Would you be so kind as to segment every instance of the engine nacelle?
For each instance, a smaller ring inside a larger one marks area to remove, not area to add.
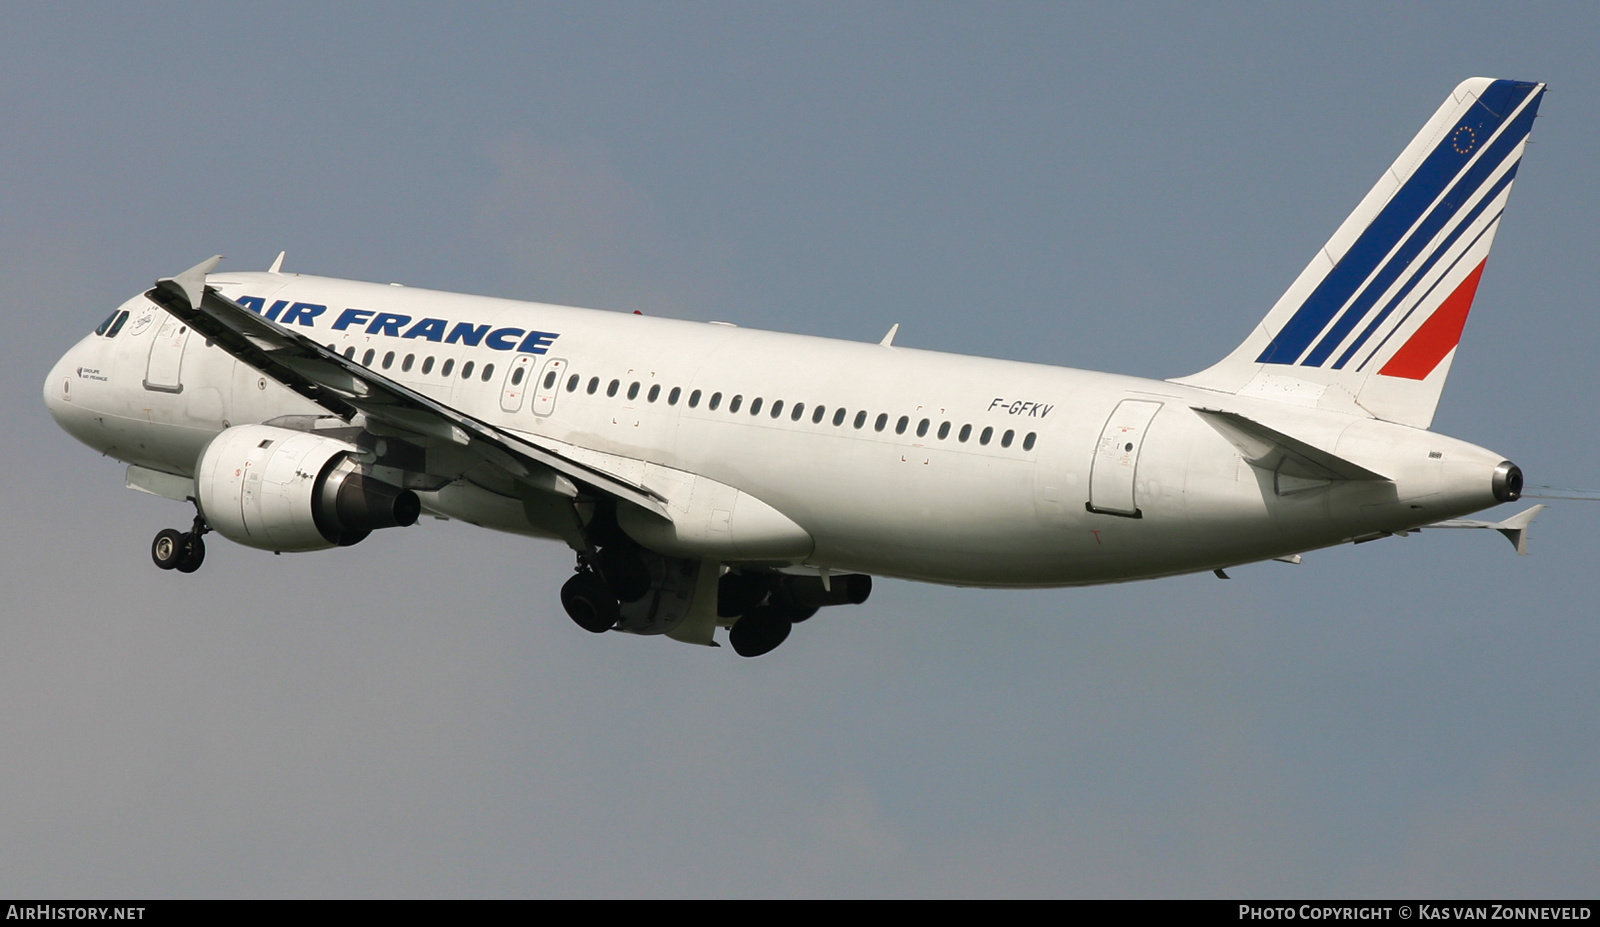
[[[197,503],[209,527],[239,544],[274,551],[309,551],[356,544],[376,528],[412,525],[420,513],[420,501],[414,492],[377,481],[361,473],[357,446],[328,437],[265,425],[243,425],[223,430],[202,452],[196,472]]]

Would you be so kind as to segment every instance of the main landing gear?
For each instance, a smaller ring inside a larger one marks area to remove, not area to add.
[[[591,554],[580,554],[576,574],[565,583],[561,591],[562,604],[569,615],[580,627],[593,633],[603,633],[615,627],[621,618],[621,605],[641,600],[650,592],[652,580],[649,569],[639,552],[627,545],[614,542]]]
[[[585,526],[586,549],[577,554],[576,572],[563,585],[560,595],[563,607],[579,627],[596,634],[614,630],[637,634],[672,634],[699,607],[707,607],[698,597],[715,594],[716,625],[728,628],[728,643],[739,656],[756,657],[773,651],[789,637],[795,625],[809,619],[822,607],[864,603],[871,592],[871,577],[864,574],[814,575],[784,574],[769,568],[724,568],[715,563],[668,557],[640,545],[617,526],[614,505],[598,504]],[[709,628],[695,624],[697,637],[680,638],[710,644]],[[705,570],[719,571],[714,587],[700,581]]]
[[[864,574],[833,575],[826,583],[821,577],[760,572],[741,572],[736,570],[727,573],[719,579],[718,616],[734,620],[728,634],[729,644],[742,657],[754,657],[769,653],[785,641],[795,625],[809,619],[822,607],[864,603],[871,593],[871,577]]]
[[[575,623],[585,630],[594,633],[603,633],[614,627],[620,618],[620,601],[596,571],[581,569],[563,585],[560,596],[563,606]]]
[[[157,534],[152,543],[151,554],[156,567],[165,570],[176,570],[182,573],[192,573],[199,569],[205,559],[205,547],[202,536],[210,531],[203,518],[197,514],[190,532],[181,532],[174,529],[164,529]]]

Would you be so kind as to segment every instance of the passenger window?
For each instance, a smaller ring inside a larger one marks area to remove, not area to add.
[[[409,354],[402,360],[402,372],[409,372],[412,368],[415,358],[414,354]]]
[[[429,356],[424,359],[421,369],[421,373],[426,375],[430,373],[434,365],[434,356]]]
[[[640,388],[640,383],[636,381],[630,385],[626,395],[626,398],[631,401],[637,398]]]
[[[760,396],[752,400],[750,414],[754,415],[758,415],[762,407],[763,400]]]
[[[812,415],[812,424],[820,424],[825,417],[826,410],[824,406],[819,405],[814,407]]]
[[[1003,433],[1001,440],[1001,446],[1004,448],[1009,448],[1013,442],[1015,431],[1009,429]]]
[[[697,408],[702,394],[698,389],[691,392],[688,402],[689,408]]]
[[[723,395],[719,392],[712,394],[708,405],[708,409],[713,411],[717,410],[720,404],[722,396]]]
[[[896,423],[895,434],[904,434],[909,424],[909,418],[906,416],[901,416]]]
[[[917,437],[922,437],[926,436],[931,422],[925,418],[919,422],[916,432]]]
[[[832,422],[835,427],[841,426],[847,414],[846,410],[842,406],[835,411]]]
[[[669,392],[667,401],[669,405],[674,406],[678,403],[681,393],[681,388],[675,387]]]
[[[1034,448],[1036,440],[1036,433],[1031,432],[1026,435],[1023,444],[1023,449],[1026,451],[1030,451]]]
[[[557,371],[552,370],[546,375],[543,386],[544,389],[551,389],[555,384],[558,376]],[[520,375],[521,368],[517,371]],[[521,380],[519,375],[518,380]]]
[[[354,345],[345,349],[343,356],[347,359],[353,359],[355,351]]]
[[[589,382],[586,391],[587,394],[592,395],[596,393],[600,382],[598,377],[592,377]]]
[[[962,443],[968,442],[971,434],[972,428],[970,424],[964,424],[961,428],[957,439]]]
[[[386,370],[391,367],[395,358],[395,352],[390,351],[385,354],[382,363],[382,368]]]
[[[772,418],[776,419],[780,417],[784,406],[784,401],[780,399],[775,401],[770,414]]]
[[[983,430],[980,436],[979,443],[982,445],[988,445],[993,435],[994,429],[991,427],[986,426]]]
[[[616,396],[620,386],[620,380],[614,379],[608,384],[606,392],[607,397],[614,397]]]
[[[938,440],[944,440],[948,437],[951,427],[951,423],[947,421],[940,424],[937,434]]]
[[[874,430],[881,433],[886,427],[888,417],[886,413],[880,413],[877,417],[874,424]]]
[[[803,417],[804,407],[804,403],[797,403],[794,407],[791,416],[791,420],[797,422]]]
[[[370,367],[375,356],[375,350],[370,348],[365,351],[361,362],[362,366]]]
[[[492,362],[485,365],[481,378],[482,382],[487,382],[491,379],[495,366]]]
[[[730,413],[737,413],[741,407],[742,401],[742,394],[737,394],[730,400],[729,407]]]
[[[858,412],[853,423],[853,427],[858,430],[864,427],[867,418],[867,414],[864,410]]]
[[[441,368],[441,376],[446,377],[450,376],[454,367],[455,362],[453,358],[450,358],[445,360]]]
[[[649,391],[647,397],[648,402],[653,403],[658,400],[660,393],[660,388],[659,384],[654,384]]]
[[[464,379],[470,379],[474,369],[475,362],[470,360],[465,362],[462,367],[461,377]]]
[[[574,374],[569,377],[566,387],[566,391],[570,393],[576,391],[579,385],[580,381],[579,375]]]

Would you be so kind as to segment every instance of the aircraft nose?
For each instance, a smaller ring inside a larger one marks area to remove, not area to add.
[[[82,349],[81,345],[76,345],[57,360],[44,381],[42,393],[45,405],[58,424],[70,431],[69,422],[84,412],[81,406],[81,397],[74,395],[79,392]]]
[[[69,351],[58,360],[48,374],[43,386],[43,399],[52,416],[59,422],[64,411],[63,407],[71,402],[71,382],[73,377],[72,362],[73,352]]]

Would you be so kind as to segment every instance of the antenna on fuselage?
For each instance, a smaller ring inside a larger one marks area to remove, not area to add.
[[[282,268],[286,255],[286,251],[281,251],[271,264],[267,271],[270,273],[282,273]]]
[[[880,346],[893,347],[893,341],[899,329],[899,323],[894,323],[880,342]]]

